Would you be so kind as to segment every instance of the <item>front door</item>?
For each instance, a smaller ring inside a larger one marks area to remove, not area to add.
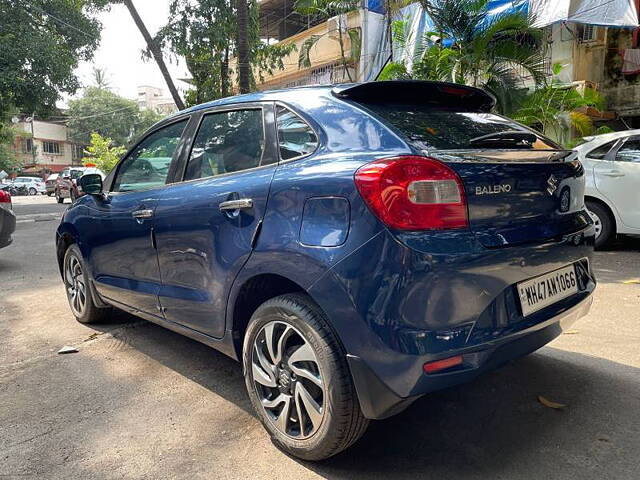
[[[88,232],[87,245],[92,245],[88,256],[96,287],[100,295],[123,306],[127,310],[160,316],[157,296],[161,282],[156,252],[152,235],[153,219],[158,199],[164,189],[172,159],[178,154],[178,144],[188,120],[184,119],[155,131],[139,143],[118,166],[109,192],[104,199],[96,199],[90,206],[90,215],[81,221],[89,222],[83,231]]]
[[[167,187],[159,198],[155,216],[155,231],[162,282],[159,298],[166,319],[218,338],[223,335],[228,292],[237,274],[249,257],[252,250],[252,242],[265,211],[270,185],[277,163],[273,130],[273,113],[271,105],[245,104],[241,108],[204,113],[186,164],[183,182]]]
[[[608,160],[594,161],[594,176],[596,180],[596,186],[600,193],[609,199],[615,207],[622,222],[628,227],[640,230],[640,136],[635,136],[627,139],[618,149],[614,156]]]

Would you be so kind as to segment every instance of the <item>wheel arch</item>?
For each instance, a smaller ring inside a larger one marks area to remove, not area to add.
[[[613,223],[613,233],[614,235],[618,233],[619,220],[615,211],[604,199],[588,194],[585,197],[585,202],[590,201],[598,204],[607,210],[610,215],[611,219]]]
[[[234,289],[227,308],[227,328],[230,333],[236,358],[242,358],[244,335],[252,315],[259,306],[270,299],[288,293],[301,293],[308,294],[307,290],[299,283],[279,273],[261,273],[245,279]]]

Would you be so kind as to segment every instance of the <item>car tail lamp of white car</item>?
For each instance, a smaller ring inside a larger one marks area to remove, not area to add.
[[[12,205],[11,196],[8,192],[1,190],[0,191],[0,208],[7,210],[11,210],[12,209]]]

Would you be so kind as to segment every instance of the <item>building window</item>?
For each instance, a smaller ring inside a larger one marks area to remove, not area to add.
[[[31,138],[28,138],[23,140],[22,145],[22,152],[25,153],[32,153],[33,143]]]
[[[45,154],[60,155],[62,151],[61,145],[57,142],[43,141],[43,151]]]
[[[589,24],[579,25],[578,29],[579,37],[582,42],[593,42],[597,40],[597,28],[593,25]]]
[[[76,144],[72,144],[72,159],[75,160],[79,160],[83,158],[84,156],[84,152],[85,146],[83,145]]]

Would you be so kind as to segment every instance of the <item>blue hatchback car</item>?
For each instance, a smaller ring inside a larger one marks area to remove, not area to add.
[[[303,459],[324,459],[350,446],[363,434],[370,419],[384,419],[399,412],[425,393],[468,381],[487,370],[542,347],[589,310],[595,285],[590,263],[595,231],[583,205],[584,171],[572,153],[519,124],[491,112],[495,99],[479,89],[436,82],[380,82],[334,86],[305,87],[231,97],[188,109],[161,121],[142,137],[104,181],[97,175],[85,175],[80,182],[85,194],[66,210],[57,232],[57,257],[73,314],[84,323],[103,320],[114,306],[207,344],[243,362],[247,391],[258,416],[279,448]]]

